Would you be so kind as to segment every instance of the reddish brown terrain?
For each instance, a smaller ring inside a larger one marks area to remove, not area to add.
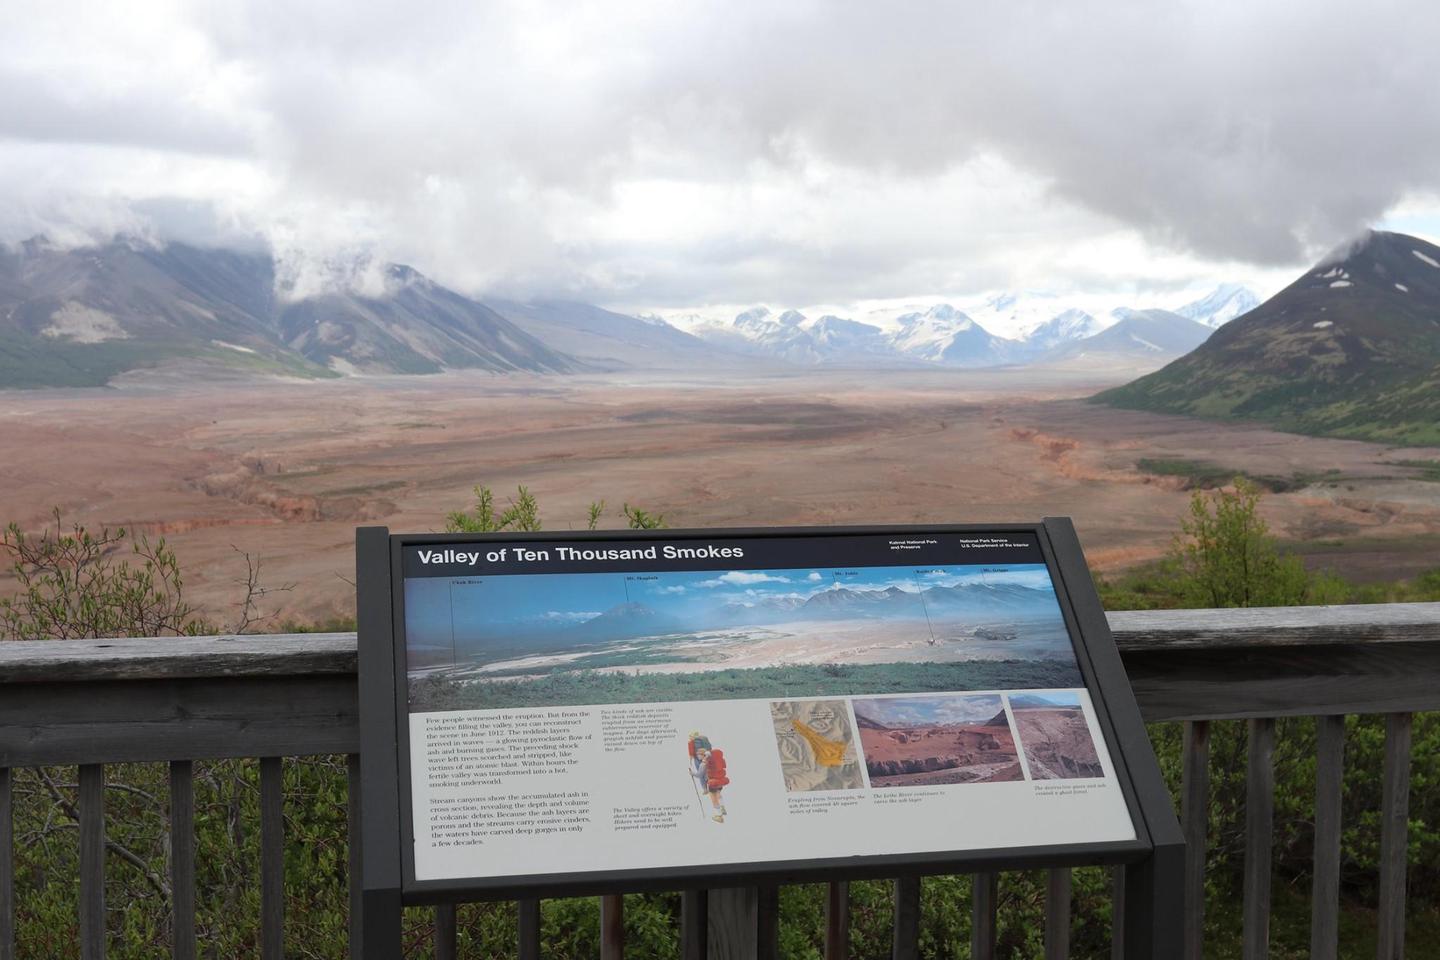
[[[1083,713],[1079,707],[1023,708],[1014,709],[1014,715],[1031,780],[1099,778],[1103,776],[1103,771]]]
[[[1326,477],[1265,498],[1264,512],[1280,536],[1308,542],[1347,573],[1347,543],[1365,543],[1365,572],[1391,577],[1434,566],[1440,542],[1440,486],[1399,461],[1440,459],[1440,452],[1297,436],[1266,429],[1095,407],[1078,399],[1116,381],[1117,374],[997,370],[795,373],[736,380],[710,376],[553,377],[462,374],[291,382],[204,383],[183,379],[124,383],[113,389],[0,393],[0,517],[34,531],[58,505],[68,520],[125,526],[171,540],[185,569],[187,591],[220,621],[233,616],[245,568],[237,549],[261,558],[266,585],[293,588],[266,598],[280,615],[307,620],[351,611],[354,526],[373,522],[408,531],[441,530],[446,512],[469,504],[473,485],[485,482],[504,494],[525,483],[540,499],[547,529],[582,526],[588,502],[604,498],[612,527],[625,500],[664,513],[673,526],[969,521],[1073,515],[1094,567],[1110,571],[1163,553],[1189,497],[1181,478],[1152,476],[1136,468],[1140,458],[1193,458],[1259,474]]]
[[[983,723],[888,726],[863,715],[857,705],[857,722],[871,787],[932,785],[1022,780],[1023,776],[1012,734],[1004,712]]]

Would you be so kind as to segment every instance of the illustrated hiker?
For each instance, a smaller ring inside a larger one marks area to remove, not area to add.
[[[687,751],[691,760],[690,774],[709,796],[714,812],[710,819],[723,824],[726,813],[722,793],[724,787],[729,784],[725,759],[722,751],[713,747],[709,739],[696,731],[692,731],[687,743]]]

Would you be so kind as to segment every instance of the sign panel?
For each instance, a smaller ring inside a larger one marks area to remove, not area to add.
[[[1133,808],[1080,638],[1039,526],[886,532],[655,532],[623,538],[396,538],[400,809],[410,836],[403,852],[408,884],[488,886],[507,879],[661,871],[671,876],[722,863],[739,872],[775,864],[1020,850],[1139,845]]]

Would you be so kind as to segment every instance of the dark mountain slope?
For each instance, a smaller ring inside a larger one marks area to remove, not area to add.
[[[1122,407],[1209,417],[1261,420],[1292,431],[1411,444],[1440,444],[1440,247],[1396,233],[1373,232],[1348,250],[1316,266],[1267,302],[1220,328],[1199,348],[1152,374],[1097,396],[1096,401]]]
[[[433,283],[407,267],[387,267],[385,294],[375,297],[341,292],[287,303],[276,296],[276,266],[269,254],[171,245],[161,248],[121,241],[87,249],[59,250],[34,241],[0,251],[0,387],[100,386],[122,372],[183,362],[217,370],[316,377],[342,372],[425,373],[450,368],[546,372],[572,370],[574,361],[551,349],[483,305]]]
[[[563,372],[573,368],[573,360],[552,350],[486,306],[435,284],[407,266],[387,267],[387,293],[382,297],[367,297],[352,293],[332,293],[283,306],[280,318],[280,333],[287,345],[311,361],[349,372],[433,373],[448,368],[474,368],[498,372]]]
[[[276,341],[273,302],[273,266],[267,256],[173,246],[160,250],[118,242],[95,248],[59,252],[34,241],[0,255],[0,387],[99,386],[121,372],[185,358],[263,373],[314,376],[330,375]]]

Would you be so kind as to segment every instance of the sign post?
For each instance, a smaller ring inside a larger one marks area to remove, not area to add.
[[[365,527],[357,533],[365,955],[389,956],[398,948],[401,905],[704,888],[1088,864],[1124,864],[1124,956],[1155,959],[1177,955],[1184,841],[1071,524],[1054,518],[1032,524],[411,536]]]

